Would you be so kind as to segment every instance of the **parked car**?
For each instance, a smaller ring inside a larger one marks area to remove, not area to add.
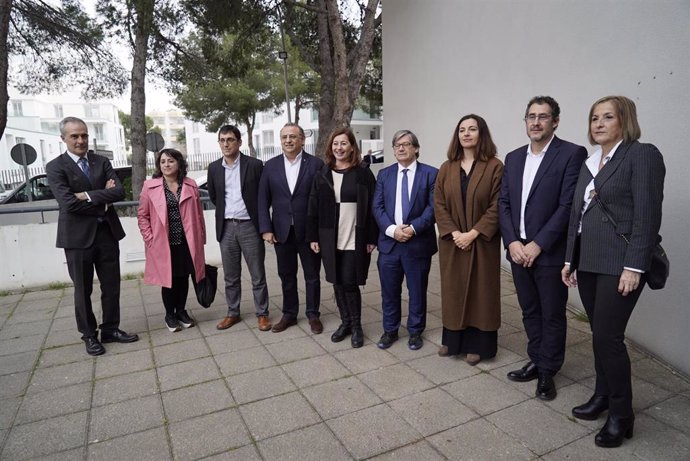
[[[215,209],[215,207],[209,198],[207,180],[207,170],[198,170],[194,171],[189,171],[186,176],[192,179],[197,183],[199,189],[199,193],[202,200],[202,205],[204,210],[210,210]]]
[[[29,202],[29,194],[31,194],[32,202],[38,202],[48,200],[55,199],[49,186],[46,174],[38,174],[29,179],[29,188],[27,193],[26,183],[23,183],[16,188],[6,197],[0,203],[0,204],[25,203]],[[130,165],[125,167],[116,167],[114,169],[120,180],[128,191],[128,196],[131,197],[131,183],[132,169]]]
[[[363,156],[362,161],[365,163],[372,164],[383,163],[384,161],[384,151],[382,148],[381,150],[377,150],[367,154]]]

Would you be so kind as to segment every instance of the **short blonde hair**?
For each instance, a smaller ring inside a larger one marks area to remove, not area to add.
[[[621,126],[623,133],[623,142],[631,142],[639,139],[641,135],[641,130],[637,118],[636,104],[632,100],[624,96],[605,96],[596,101],[592,106],[589,113],[588,124],[588,138],[591,145],[597,144],[592,137],[591,126],[591,119],[596,106],[606,102],[611,102],[617,110],[621,122]]]

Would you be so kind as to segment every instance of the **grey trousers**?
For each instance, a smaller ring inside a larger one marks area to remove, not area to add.
[[[265,257],[265,249],[264,242],[251,221],[241,223],[225,220],[220,246],[224,275],[226,300],[228,307],[228,316],[240,316],[241,288],[241,260],[243,256],[251,277],[254,302],[257,316],[268,315],[268,293],[266,281],[264,261]]]

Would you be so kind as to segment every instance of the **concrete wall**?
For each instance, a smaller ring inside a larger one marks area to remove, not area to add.
[[[43,286],[57,282],[71,283],[67,269],[63,250],[55,247],[55,238],[57,230],[57,222],[42,224],[8,225],[0,225],[0,252],[2,259],[0,266],[0,290],[15,290],[27,287]],[[127,235],[120,243],[121,274],[136,274],[144,271],[144,246],[135,217],[122,217],[121,221]],[[204,211],[207,233],[207,242],[205,249],[207,263],[221,267],[221,262],[219,247],[215,237],[215,219],[213,210]]]
[[[457,120],[467,112],[485,116],[501,155],[527,143],[522,119],[527,101],[536,94],[553,95],[562,107],[558,136],[587,146],[587,114],[592,103],[602,95],[625,94],[637,103],[643,142],[655,143],[664,155],[667,169],[662,234],[672,265],[671,277],[665,291],[644,291],[627,330],[629,338],[684,372],[690,374],[690,308],[686,268],[690,266],[690,247],[687,242],[690,228],[690,162],[687,150],[690,143],[690,0],[625,1],[621,0],[519,0],[426,0],[396,0],[385,3],[383,48],[384,70],[385,144],[396,129],[408,128],[417,133],[421,144],[421,160],[439,166],[445,159],[445,153]],[[571,302],[580,303],[573,289]]]

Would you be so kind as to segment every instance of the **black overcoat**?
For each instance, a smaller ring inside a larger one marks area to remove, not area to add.
[[[326,280],[331,283],[336,283],[336,247],[339,216],[334,192],[332,170],[326,164],[314,178],[308,207],[306,237],[308,242],[319,242]],[[365,285],[371,259],[371,254],[367,252],[367,244],[375,245],[378,237],[378,229],[372,213],[372,202],[375,186],[375,177],[368,167],[364,166],[354,167],[354,172],[357,176],[357,215],[355,233],[356,271],[356,277],[358,285]]]

